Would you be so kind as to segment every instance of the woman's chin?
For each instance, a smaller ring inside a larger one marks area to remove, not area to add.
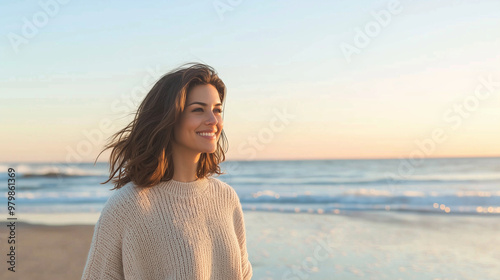
[[[216,147],[211,147],[213,148],[208,148],[200,149],[200,153],[214,153],[216,151]]]

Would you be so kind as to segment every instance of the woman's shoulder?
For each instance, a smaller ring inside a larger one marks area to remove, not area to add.
[[[105,209],[109,211],[116,212],[125,213],[127,209],[127,206],[130,206],[130,202],[134,200],[137,195],[137,191],[134,184],[131,181],[120,188],[112,191],[104,206]]]
[[[237,193],[233,187],[228,183],[217,178],[211,177],[210,179],[213,183],[216,188],[218,193],[219,193],[225,197],[227,197],[228,200],[233,201],[237,203],[239,203],[239,198]]]
[[[119,232],[123,231],[128,220],[130,220],[134,212],[130,210],[130,204],[131,190],[130,183],[118,189],[113,190],[104,204],[97,222],[97,225],[107,231]]]

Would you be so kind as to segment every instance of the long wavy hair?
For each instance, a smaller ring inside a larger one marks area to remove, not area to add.
[[[109,161],[109,168],[110,174],[109,179],[101,184],[105,184],[111,180],[115,187],[109,190],[118,189],[132,181],[137,187],[151,187],[162,181],[167,181],[173,178],[174,171],[171,142],[173,138],[174,127],[184,110],[187,95],[194,86],[210,84],[217,89],[220,100],[224,104],[226,89],[225,85],[213,68],[205,64],[191,62],[182,65],[162,76],[154,85],[142,102],[135,113],[134,119],[124,128],[108,138],[108,143],[96,158],[107,149],[112,149]],[[209,177],[214,174],[226,174],[220,171],[219,164],[224,161],[228,146],[227,139],[223,129],[217,143],[217,150],[213,153],[201,153],[197,168],[197,178]]]

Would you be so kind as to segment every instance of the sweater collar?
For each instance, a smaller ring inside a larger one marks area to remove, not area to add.
[[[158,185],[160,188],[174,195],[187,197],[192,196],[197,196],[205,192],[206,189],[208,188],[209,182],[208,178],[204,177],[205,178],[200,178],[194,181],[188,182],[183,182],[177,181],[172,179],[168,181],[161,181]]]

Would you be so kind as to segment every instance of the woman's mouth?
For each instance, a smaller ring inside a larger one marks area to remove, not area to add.
[[[216,133],[210,133],[199,132],[195,133],[202,137],[209,140],[214,140],[216,137]]]

